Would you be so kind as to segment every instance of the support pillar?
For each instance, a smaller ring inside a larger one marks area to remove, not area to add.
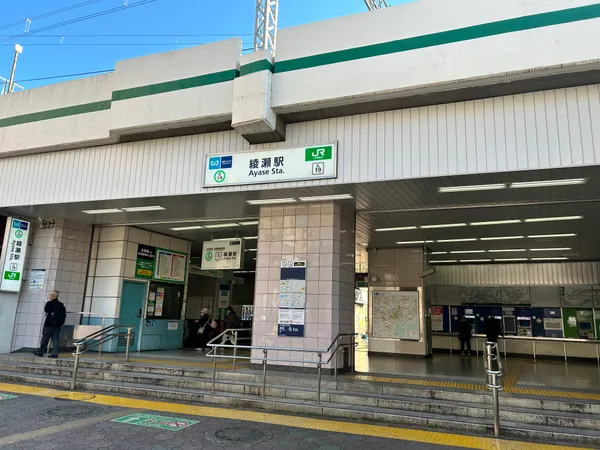
[[[352,333],[354,329],[354,235],[355,225],[353,203],[322,202],[284,206],[262,206],[260,212],[253,333],[253,345],[303,349],[326,350],[339,333]],[[304,337],[288,337],[278,336],[278,322],[280,266],[282,260],[306,261],[306,303]],[[316,353],[280,351],[269,353],[269,358],[317,361]],[[273,366],[288,366],[289,370],[316,371],[316,365],[311,363],[297,363],[275,362]],[[262,351],[255,351],[253,357],[262,356]],[[260,363],[258,359],[253,359],[253,363]],[[323,355],[325,361],[329,355]],[[333,364],[324,367],[332,368]]]

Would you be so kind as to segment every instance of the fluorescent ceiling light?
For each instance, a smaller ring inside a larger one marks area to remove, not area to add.
[[[258,225],[259,223],[259,221],[248,221],[246,222],[240,222],[239,225],[244,226]]]
[[[251,205],[265,205],[272,204],[291,203],[295,203],[297,199],[293,198],[281,198],[277,199],[268,199],[252,200],[248,200],[247,203]]]
[[[81,211],[86,214],[104,214],[119,213],[124,212],[120,209],[116,208],[109,208],[111,209],[106,209],[86,210]]]
[[[525,258],[502,258],[500,259],[495,259],[492,261],[497,262],[511,262],[522,261],[526,261],[529,259]]]
[[[473,242],[478,240],[475,238],[459,238],[457,239],[441,239],[436,241],[436,242],[441,243],[445,243],[464,242]]]
[[[515,252],[523,252],[528,251],[525,249],[489,249],[491,250],[487,250],[491,253],[496,253]]]
[[[470,225],[473,226],[478,226],[497,225],[512,224],[521,223],[521,219],[512,219],[508,220],[501,220],[491,221],[475,222],[471,222]]]
[[[450,251],[451,254],[468,254],[481,253],[485,253],[485,250],[461,250],[459,251]]]
[[[461,260],[458,262],[465,263],[470,263],[487,262],[491,262],[491,259],[470,259],[466,260]]]
[[[428,225],[423,225],[419,228],[425,229],[444,228],[450,228],[467,226],[467,224],[465,223],[450,223],[446,224]]]
[[[437,255],[448,254],[448,252],[446,251],[439,251],[437,252],[431,252],[432,255]]]
[[[456,260],[432,260],[434,261],[429,261],[430,264],[450,263],[455,263],[458,261]]]
[[[569,247],[558,247],[556,248],[534,248],[530,249],[530,251],[535,252],[554,251],[569,251],[573,249]]]
[[[245,270],[241,271],[235,271],[232,273],[237,274],[244,274],[255,273],[255,271],[248,271]]]
[[[544,258],[531,258],[532,261],[554,261],[563,260],[567,260],[570,258],[566,257],[548,257]]]
[[[253,236],[251,237],[244,237],[241,239],[248,240],[257,240],[258,238],[258,236]],[[239,239],[238,237],[237,239]]]
[[[122,208],[123,211],[130,212],[156,211],[163,210],[167,209],[159,205],[153,205],[155,206],[150,206],[130,207],[126,207]]]
[[[417,229],[417,226],[408,226],[404,227],[400,227],[384,228],[380,228],[373,230],[377,232],[396,231],[402,231],[413,230]]]
[[[475,191],[482,191],[504,189],[508,186],[504,183],[498,183],[496,184],[472,185],[460,186],[442,187],[438,187],[438,192],[441,193],[462,192]]]
[[[526,236],[500,236],[498,237],[483,237],[482,236],[481,241],[486,241],[505,240],[509,240],[522,239]]]
[[[555,234],[535,235],[530,235],[526,237],[533,239],[549,238],[570,237],[574,237],[578,235],[575,233],[564,233],[562,234]]]
[[[175,231],[181,231],[198,230],[203,229],[203,226],[185,226],[187,227],[182,227],[170,228],[170,230]]]
[[[524,188],[547,187],[577,185],[585,184],[588,179],[586,178],[576,178],[572,179],[568,179],[550,180],[541,181],[519,182],[510,183],[509,186],[511,188]]]
[[[255,252],[258,250],[255,248],[251,249],[245,249],[246,252]]]
[[[424,241],[421,240],[417,241],[402,241],[395,243],[400,245],[419,244],[432,243],[435,241]]]
[[[561,221],[576,220],[583,219],[583,215],[579,215],[575,216],[570,216],[556,217],[534,218],[525,219],[524,222],[529,223],[544,222]]]
[[[206,225],[203,227],[207,229],[226,228],[237,227],[240,225],[237,223],[224,223],[222,224],[212,224]]]
[[[354,197],[350,194],[336,194],[332,195],[327,195],[307,197],[299,197],[299,200],[303,202],[321,201],[336,200],[340,200],[353,199]]]

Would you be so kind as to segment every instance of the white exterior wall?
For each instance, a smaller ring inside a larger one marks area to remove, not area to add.
[[[226,82],[111,102],[111,130],[117,133],[121,130],[135,129],[141,131],[210,122],[219,119],[231,117],[233,97],[233,80]],[[238,61],[241,50],[241,41],[237,38],[221,42],[122,61],[116,63],[114,89],[118,91],[195,77],[230,70],[236,70],[239,65]]]
[[[459,81],[469,81],[468,85],[474,85],[473,79],[519,74],[520,78],[531,76],[523,74],[536,69],[549,73],[549,68],[590,62],[599,58],[597,42],[600,37],[599,18],[478,38],[469,38],[478,31],[461,31],[466,40],[439,45],[434,42],[439,38],[432,38],[433,46],[424,47],[418,42],[412,50],[330,64],[326,63],[327,57],[316,67],[278,73],[277,66],[273,80],[273,107],[278,113],[302,110],[312,107],[335,106],[365,100],[365,96],[372,98],[385,98],[398,96],[402,92],[418,93],[439,91],[445,85],[452,84],[453,89],[460,87]],[[422,0],[375,11],[281,30],[278,34],[277,63],[343,50],[352,50],[358,58],[357,48],[465,28],[513,18],[596,4],[597,0],[504,0],[500,2],[487,0]]]
[[[286,142],[251,147],[236,131],[215,133],[26,156],[0,160],[0,207],[23,205],[186,194],[329,184],[340,184],[424,177],[600,164],[600,85],[588,86],[474,101],[344,117],[288,125]],[[277,148],[310,145],[333,141],[339,142],[338,179],[204,189],[203,187],[204,155],[260,148]]]
[[[42,148],[53,147],[57,149],[105,141],[109,140],[110,110],[101,111],[43,120],[0,128],[0,154],[4,155],[19,152],[32,152]],[[81,104],[110,101],[112,90],[112,73],[47,86],[35,89],[26,90],[0,97],[0,120],[4,118],[51,111],[62,108],[73,107]]]

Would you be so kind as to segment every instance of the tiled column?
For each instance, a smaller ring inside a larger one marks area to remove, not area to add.
[[[64,303],[68,313],[65,330],[79,322],[83,301],[91,239],[92,225],[56,218],[55,228],[41,229],[39,221],[32,221],[33,239],[26,258],[25,275],[17,307],[17,312],[13,334],[12,351],[22,348],[36,348],[39,344],[44,317],[44,306],[50,292],[57,289],[60,293],[60,300]],[[32,269],[46,269],[44,287],[40,290],[29,290],[29,278]],[[69,337],[65,331],[63,338]]]
[[[253,345],[308,349],[327,349],[338,333],[351,333],[354,329],[354,238],[355,221],[353,205],[348,203],[323,202],[285,206],[265,206],[261,208],[260,215],[255,295],[255,310],[253,329]],[[278,337],[278,301],[280,274],[280,264],[282,260],[307,261],[305,333],[303,337]],[[316,354],[278,351],[277,359],[317,360]],[[289,363],[280,362],[276,365],[301,367],[307,370],[316,369],[315,364]],[[263,353],[255,351],[254,358]]]

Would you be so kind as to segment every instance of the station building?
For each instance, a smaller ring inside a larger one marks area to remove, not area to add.
[[[369,353],[426,357],[459,347],[453,333],[462,315],[481,333],[484,318],[495,315],[503,322],[508,353],[597,359],[600,328],[600,243],[596,229],[600,216],[600,49],[600,3],[593,0],[506,0],[502,2],[426,0],[279,31],[276,55],[265,52],[242,53],[240,38],[117,62],[114,72],[0,96],[0,202],[3,236],[0,305],[0,353],[24,350],[38,346],[48,292],[57,289],[69,313],[63,337],[67,346],[80,326],[135,325],[134,351],[193,348],[194,325],[204,307],[220,322],[231,305],[251,332],[253,347],[326,349],[339,333],[357,333]],[[301,366],[287,351],[278,352],[279,365]],[[119,341],[111,350],[122,351],[126,343]]]

